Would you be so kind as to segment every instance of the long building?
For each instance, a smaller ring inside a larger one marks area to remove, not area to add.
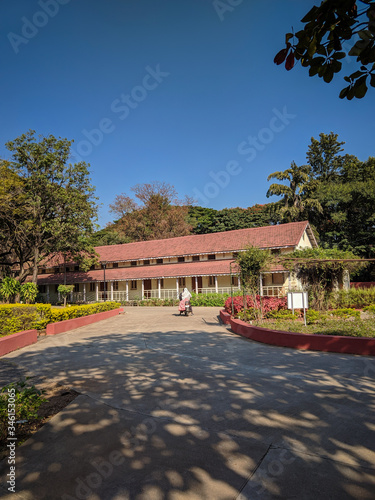
[[[64,282],[64,272],[66,276],[66,283],[75,285],[70,300],[74,302],[88,302],[105,300],[135,300],[145,298],[176,298],[181,288],[185,287],[197,293],[229,293],[232,287],[239,288],[239,277],[232,272],[234,258],[249,245],[257,246],[262,249],[269,249],[276,255],[307,247],[314,248],[318,246],[308,221],[304,221],[271,226],[252,228],[200,235],[191,235],[166,239],[96,247],[99,262],[87,272],[81,271],[78,264],[72,262],[66,263],[55,257],[39,268],[38,283],[40,292],[47,302],[55,302],[59,301],[57,287]],[[262,276],[262,294],[270,296],[283,296],[291,284],[289,275],[282,266],[275,266]]]

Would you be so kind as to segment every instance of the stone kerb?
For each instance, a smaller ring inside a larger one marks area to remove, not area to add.
[[[255,341],[271,345],[282,347],[290,347],[295,349],[342,353],[375,356],[375,338],[338,336],[289,332],[279,331],[253,326],[241,320],[230,318],[230,315],[224,311],[220,311],[220,316],[227,325],[228,318],[233,332]]]
[[[23,347],[33,344],[37,342],[37,330],[33,329],[33,330],[22,331],[0,338],[0,356],[2,356]]]

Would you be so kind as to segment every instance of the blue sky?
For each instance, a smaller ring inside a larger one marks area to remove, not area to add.
[[[339,134],[339,139],[346,142],[345,151],[363,160],[375,155],[373,117],[375,91],[370,89],[364,100],[340,100],[338,94],[344,83],[340,73],[330,85],[315,77],[310,79],[306,70],[298,66],[289,72],[273,63],[274,55],[284,46],[284,33],[301,26],[299,21],[315,2],[303,0],[184,0],[15,0],[0,3],[1,34],[0,45],[2,74],[1,83],[0,157],[10,157],[3,144],[32,128],[41,135],[51,134],[74,140],[72,161],[83,160],[90,163],[91,177],[101,204],[99,222],[102,227],[113,219],[108,206],[118,193],[128,193],[135,184],[158,180],[173,184],[180,196],[194,196],[200,205],[219,209],[267,202],[268,174],[288,168],[292,160],[304,165],[310,139],[331,131]],[[352,73],[355,63],[345,61],[344,69]]]

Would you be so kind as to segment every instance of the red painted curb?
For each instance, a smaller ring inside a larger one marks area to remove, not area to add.
[[[0,356],[4,355],[8,353],[16,350],[23,347],[33,344],[37,342],[37,330],[33,329],[33,330],[22,331],[0,338]]]
[[[226,324],[230,324],[231,315],[224,310],[220,310],[220,317],[223,323]]]
[[[316,335],[279,331],[253,326],[241,320],[235,319],[230,319],[231,328],[233,332],[255,341],[271,345],[282,347],[289,347],[297,349],[330,352],[354,354],[375,356],[375,338],[337,336],[325,335]]]
[[[66,332],[74,329],[94,323],[108,318],[113,317],[123,312],[122,308],[111,310],[85,316],[48,324],[46,330],[46,335],[53,335]]]

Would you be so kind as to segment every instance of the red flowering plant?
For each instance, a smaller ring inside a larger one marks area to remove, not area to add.
[[[264,316],[270,311],[277,311],[282,310],[287,308],[287,298],[285,297],[280,298],[276,297],[272,297],[264,296],[262,299],[262,309]],[[234,312],[235,316],[244,310],[244,302],[242,296],[233,297]],[[249,309],[254,308],[254,301],[252,296],[246,295],[246,308]],[[231,314],[232,308],[231,296],[225,301],[225,311]],[[256,303],[255,305],[258,309],[260,306],[260,296],[256,294]]]

